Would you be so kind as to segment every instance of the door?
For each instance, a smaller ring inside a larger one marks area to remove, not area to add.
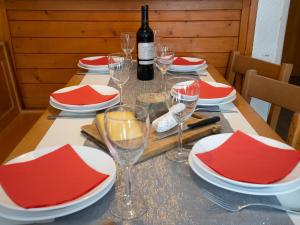
[[[285,40],[283,49],[282,62],[290,63],[293,64],[293,70],[292,75],[293,77],[291,81],[295,82],[300,80],[300,59],[299,55],[300,49],[300,1],[298,0],[291,0],[287,25],[285,37]]]

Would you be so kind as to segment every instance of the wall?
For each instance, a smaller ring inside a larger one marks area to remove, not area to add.
[[[162,35],[169,43],[174,44],[177,55],[202,57],[215,66],[222,74],[226,69],[230,52],[237,49],[243,54],[250,54],[252,43],[251,32],[254,24],[250,24],[251,19],[255,18],[255,12],[251,14],[251,8],[256,5],[257,0],[163,0],[114,0],[60,0],[58,5],[54,0],[5,0],[7,18],[11,37],[12,55],[14,55],[16,75],[23,102],[24,108],[42,108],[47,107],[50,93],[64,86],[77,69],[77,63],[80,58],[93,55],[101,55],[121,51],[119,37],[121,31],[136,31],[140,25],[140,5],[148,3],[150,10],[150,24],[152,28],[161,30]]]
[[[255,31],[253,48],[252,55],[253,57],[279,64],[281,63],[282,50],[283,46],[286,26],[288,15],[290,0],[260,0],[258,6],[256,25]]]
[[[284,40],[286,26],[288,15],[290,0],[260,0],[258,6],[256,23],[254,39],[252,55],[255,58],[261,59],[267,61],[279,64],[281,63],[282,52]],[[260,100],[256,99],[252,99],[251,104],[262,117],[266,120],[269,112],[270,104]]]

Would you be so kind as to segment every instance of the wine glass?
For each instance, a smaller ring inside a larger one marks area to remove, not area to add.
[[[110,152],[121,168],[124,175],[125,193],[120,195],[111,203],[110,208],[113,215],[126,220],[137,218],[144,214],[148,210],[143,200],[139,195],[131,193],[131,176],[130,172],[132,167],[138,160],[144,151],[147,141],[149,130],[149,116],[144,107],[133,105],[119,105],[110,108],[105,111],[104,118],[104,138]]]
[[[156,53],[158,48],[160,47],[161,41],[162,37],[161,39],[160,31],[158,29],[154,29],[153,31],[154,35],[155,52],[156,55]]]
[[[120,104],[122,104],[123,90],[123,85],[127,82],[129,78],[129,74],[131,73],[132,65],[133,67],[132,59],[128,58],[122,53],[115,53],[108,56],[108,65],[110,74],[113,81],[119,87],[120,91]]]
[[[188,155],[188,151],[184,149],[183,150],[182,141],[183,123],[191,116],[194,111],[197,104],[198,99],[199,95],[199,79],[193,78],[186,76],[173,76],[167,78],[166,83],[166,103],[169,110],[172,106],[172,110],[171,112],[174,118],[178,124],[178,149],[176,150],[170,151],[166,153],[167,158],[172,161],[179,162],[183,162],[187,161]]]
[[[134,48],[135,42],[136,36],[135,38],[135,33],[131,32],[122,32],[121,35],[121,47],[126,56],[126,58],[131,58],[131,54]]]
[[[163,44],[159,46],[156,51],[156,56],[155,63],[157,67],[160,71],[162,75],[163,84],[165,88],[165,78],[167,71],[169,67],[172,63],[174,59],[174,55],[175,55],[174,51],[170,49],[171,48],[166,45]]]

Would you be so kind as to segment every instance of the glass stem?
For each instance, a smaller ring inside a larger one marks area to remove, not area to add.
[[[162,78],[162,87],[163,93],[166,93],[166,73],[161,72]]]
[[[131,204],[131,166],[125,166],[124,169],[124,176],[125,192],[126,204],[129,205]]]
[[[122,105],[123,101],[123,96],[122,85],[119,85],[120,93],[120,105]]]
[[[178,126],[178,152],[180,155],[183,151],[182,140],[183,122],[180,122]]]

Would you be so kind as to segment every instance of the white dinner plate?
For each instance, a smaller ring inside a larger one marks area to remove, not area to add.
[[[106,106],[112,106],[115,102],[119,102],[119,95],[119,91],[116,89],[112,87],[103,85],[88,85],[91,87],[96,91],[101,94],[106,95],[118,94],[117,96],[110,100],[105,102],[95,104],[81,105],[73,105],[61,103],[51,96],[50,97],[50,104],[54,107],[59,107],[59,109],[77,110],[100,110],[106,108],[108,107]],[[77,86],[72,86],[63,88],[56,91],[53,93],[61,93],[71,91],[86,85],[75,85]],[[51,103],[54,103],[53,106]]]
[[[36,212],[49,211],[64,208],[78,204],[83,202],[89,199],[92,199],[99,194],[106,190],[106,188],[114,183],[116,174],[116,167],[113,159],[109,155],[104,152],[94,148],[82,146],[75,146],[71,145],[75,151],[82,159],[85,163],[95,170],[110,176],[103,182],[85,194],[74,200],[64,203],[52,206],[35,208],[26,209],[19,206],[12,201],[6,194],[2,187],[0,185],[0,205],[1,207],[15,211],[28,212]],[[40,157],[57,149],[62,146],[51,146],[53,147],[42,148],[22,155],[8,162],[7,164],[29,161]]]
[[[80,113],[84,114],[87,113],[91,113],[106,109],[107,108],[111,107],[118,104],[120,101],[119,97],[118,99],[117,99],[109,104],[106,105],[102,107],[89,109],[69,109],[62,106],[58,105],[50,100],[49,104],[53,107],[62,111],[64,111],[74,113]]]
[[[212,169],[199,159],[195,155],[195,154],[207,152],[212,150],[223,144],[227,139],[231,137],[232,133],[225,133],[223,134],[219,134],[206,137],[198,141],[193,147],[191,153],[193,162],[203,170],[212,176],[234,185],[250,188],[267,188],[276,187],[276,188],[280,187],[284,188],[286,186],[297,183],[300,184],[300,163],[298,163],[294,169],[284,178],[276,182],[269,184],[260,184],[244,182],[234,180],[223,176]],[[254,135],[249,135],[253,138],[263,143],[273,147],[276,147],[288,150],[295,150],[288,145],[278,141],[268,138],[262,136]]]
[[[193,68],[192,66],[192,68],[188,67],[187,69],[187,67],[177,68],[171,67],[173,68],[168,68],[169,73],[170,72],[175,72],[173,73],[179,72],[181,73],[188,72],[186,73],[191,72],[198,72],[196,73],[201,74],[202,71],[206,71],[208,67],[208,65],[206,64],[203,65],[198,67]]]
[[[274,187],[256,188],[254,187],[250,188],[232,184],[221,179],[216,178],[216,177],[211,175],[204,170],[196,164],[192,158],[191,153],[189,156],[189,164],[192,170],[200,177],[206,181],[218,187],[231,191],[245,194],[254,195],[266,196],[284,194],[292,192],[297,190],[300,189],[300,182],[298,182],[284,186],[285,187]]]
[[[79,211],[85,208],[86,208],[96,202],[107,194],[113,186],[115,179],[111,184],[106,187],[101,193],[99,193],[92,198],[86,199],[86,200],[76,204],[67,207],[45,211],[18,211],[7,208],[0,206],[0,217],[10,220],[29,223],[27,222],[34,222],[48,220],[53,219],[71,214]]]
[[[109,72],[109,71],[108,67],[101,68],[93,67],[87,67],[79,63],[77,65],[78,67],[89,71],[93,73],[97,73],[101,74],[105,73],[103,74],[108,74]]]
[[[226,104],[235,100],[236,96],[236,91],[234,88],[231,93],[225,97],[221,98],[212,98],[208,99],[200,98],[199,99],[197,103],[197,105],[209,106],[218,105]],[[222,83],[212,82],[204,81],[207,83],[213,86],[218,87],[232,87],[230,86]],[[201,88],[200,91],[201,93]]]
[[[171,65],[168,69],[168,70],[173,71],[179,71],[183,72],[194,71],[205,70],[207,67],[206,61],[205,60],[202,64],[198,65]],[[202,60],[203,59],[191,57],[181,57],[189,61],[194,62]],[[174,59],[175,60],[177,57],[174,58]]]
[[[107,71],[108,71],[108,65],[91,65],[80,62],[80,59],[78,62],[78,67],[89,70]],[[105,57],[107,56],[94,56],[90,57],[82,58],[85,60],[94,60],[100,58]]]

